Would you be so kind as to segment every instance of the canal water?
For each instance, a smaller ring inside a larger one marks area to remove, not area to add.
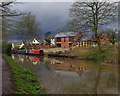
[[[101,65],[100,63],[93,61],[78,60],[74,59],[62,58],[56,58],[44,56],[33,56],[17,54],[12,54],[12,58],[19,64],[25,68],[26,68],[32,71],[39,79],[40,83],[46,90],[48,92],[55,94],[118,94],[118,72],[117,67],[107,66]]]

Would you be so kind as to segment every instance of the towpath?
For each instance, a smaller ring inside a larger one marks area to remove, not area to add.
[[[10,94],[14,94],[13,93],[15,89],[14,90],[15,87],[11,79],[12,73],[10,71],[10,67],[9,66],[3,57],[2,58],[2,93],[3,95],[1,96],[3,96]]]

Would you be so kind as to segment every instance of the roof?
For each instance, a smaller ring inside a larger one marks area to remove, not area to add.
[[[38,40],[40,44],[41,43],[47,43],[47,41],[46,40],[41,38],[41,39]],[[37,40],[37,39],[36,38],[36,40]]]
[[[81,41],[87,41],[91,39],[88,37],[83,37],[82,36]]]
[[[86,41],[90,40],[90,36],[85,36],[83,37],[82,35],[81,37],[76,40],[79,41]]]
[[[109,40],[106,36],[102,35],[101,36],[100,34],[99,39],[102,37],[105,38]],[[94,35],[93,37],[92,35],[93,40],[96,40]]]
[[[55,37],[64,37],[73,36],[77,36],[78,33],[76,32],[60,32],[56,34]]]

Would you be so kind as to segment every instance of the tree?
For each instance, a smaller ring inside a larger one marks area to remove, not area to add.
[[[8,54],[12,53],[11,52],[12,44],[9,43],[9,45],[8,43],[5,49],[5,52]]]
[[[39,25],[41,24],[37,23],[36,18],[37,17],[33,15],[29,12],[30,13],[27,13],[21,17],[20,18],[16,24],[15,29],[16,32],[18,36],[21,36],[19,37],[23,40],[22,41],[26,43],[26,40],[29,39],[30,39],[30,41],[34,40],[32,39],[36,37],[36,38],[40,38],[40,33],[41,31],[39,27]]]
[[[118,39],[117,34],[117,29],[113,30],[114,29],[107,29],[102,31],[104,32],[104,33],[109,40],[112,44],[116,44],[115,43],[117,40]]]
[[[50,42],[50,38],[51,32],[49,31],[45,33],[45,39],[49,44]]]
[[[1,44],[2,48],[2,53],[5,53],[5,49],[8,44],[8,42],[6,41],[2,41],[2,46]]]
[[[113,20],[113,22],[116,18],[118,13],[117,12],[117,6],[116,2],[109,2],[105,1],[101,2],[98,2],[98,0],[93,0],[93,2],[76,2],[71,6],[70,11],[70,16],[72,17],[72,21],[75,21],[71,23],[75,24],[74,23],[76,24],[78,29],[80,30],[78,31],[85,32],[88,34],[90,34],[87,32],[91,32],[93,33],[89,33],[95,36],[99,49],[100,52],[102,52],[101,46],[100,42],[99,37],[101,34],[102,33],[99,33],[98,29],[103,25],[105,25],[109,23]]]
[[[17,0],[5,0],[5,1],[0,3],[0,22],[2,23],[0,23],[2,26],[2,38],[3,40],[7,40],[8,38],[8,33],[10,29],[11,25],[12,27],[13,25],[9,23],[12,21],[11,18],[8,17],[18,16],[22,14],[23,13],[19,13],[14,10],[11,10],[10,7],[11,5],[17,3],[15,1]]]

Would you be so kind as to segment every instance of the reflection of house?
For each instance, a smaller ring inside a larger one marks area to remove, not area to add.
[[[33,62],[32,61],[33,65],[35,65],[39,62]]]
[[[57,70],[62,70],[69,71],[70,69],[69,70],[70,65],[68,64],[54,64],[54,68]]]
[[[81,76],[82,72],[82,70],[75,68],[75,69],[70,66],[70,64],[54,64],[54,66],[55,70],[68,71],[74,70],[77,74]]]
[[[58,47],[69,47],[73,45],[74,47],[76,44],[77,39],[82,35],[76,32],[59,32],[59,30],[58,30],[56,35],[55,36],[55,46]]]
[[[82,75],[82,71],[78,70],[74,71],[77,72],[80,77]]]

